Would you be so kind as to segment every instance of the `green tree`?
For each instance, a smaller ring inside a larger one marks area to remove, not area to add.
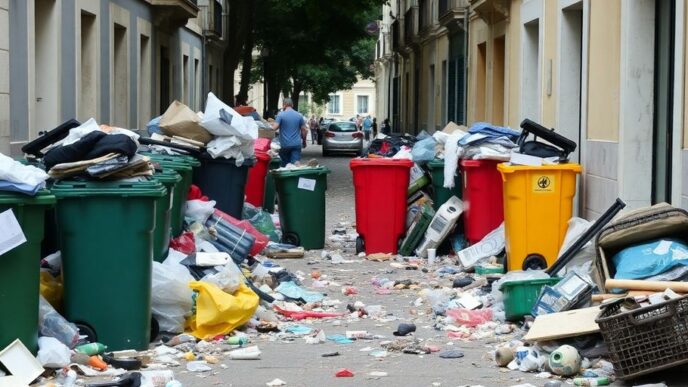
[[[316,101],[321,102],[327,101],[331,92],[352,87],[358,76],[369,77],[371,73],[370,67],[373,62],[375,38],[366,33],[366,25],[379,18],[380,7],[386,0],[256,0],[255,42],[263,54],[258,63],[259,71],[255,72],[266,85],[268,104],[266,108],[270,110],[276,109],[280,91],[291,96],[297,105],[300,92],[312,92]]]

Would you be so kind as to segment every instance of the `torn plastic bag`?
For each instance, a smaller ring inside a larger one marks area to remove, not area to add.
[[[219,289],[216,285],[203,282],[190,282],[189,287],[198,293],[195,299],[195,313],[186,322],[191,334],[200,339],[211,339],[217,336],[226,335],[250,320],[259,305],[259,297],[245,285],[241,284],[238,290],[233,294],[229,294]]]
[[[446,311],[446,315],[454,321],[455,323],[469,327],[474,327],[482,324],[488,322],[492,321],[493,314],[491,309],[484,309],[472,310],[461,308]]]
[[[186,255],[190,254],[196,251],[196,248],[194,234],[191,232],[185,232],[176,238],[175,238],[170,241],[170,248],[185,254]]]
[[[40,273],[40,293],[54,308],[61,309],[62,305],[63,293],[63,286],[62,282],[61,277],[57,278],[53,276],[50,272],[42,270]]]
[[[278,232],[272,220],[272,216],[267,212],[248,203],[245,203],[243,208],[242,217],[249,220],[250,223],[260,232],[269,238],[273,242],[280,242],[281,236]]]
[[[411,153],[413,161],[418,164],[424,164],[435,159],[436,154],[435,149],[437,142],[434,137],[429,136],[415,143]]]
[[[38,342],[39,350],[37,355],[37,359],[41,364],[43,366],[49,368],[61,368],[67,366],[71,363],[71,352],[70,348],[66,346],[58,340],[52,337],[43,336],[38,338]]]
[[[614,255],[612,259],[616,269],[615,279],[640,279],[660,274],[668,271],[677,266],[688,266],[688,245],[679,240],[667,239],[661,239],[655,241],[633,245],[622,250],[618,253]]]
[[[196,200],[188,200],[185,205],[185,212],[184,214],[185,218],[189,219],[195,222],[204,223],[213,213],[215,209],[216,201],[212,200],[208,201]]]
[[[68,321],[61,315],[41,296],[39,298],[39,333],[43,336],[47,336],[55,338],[70,348],[74,348],[79,340],[79,332],[76,326]]]
[[[151,301],[152,313],[158,322],[161,331],[175,333],[179,333],[183,332],[186,318],[191,314],[193,291],[189,288],[188,284],[194,280],[188,270],[182,265],[166,261],[166,263],[153,262],[152,279],[152,286],[151,290],[152,296]]]
[[[242,116],[215,96],[211,91],[207,98],[206,107],[201,124],[209,132],[217,136],[236,136],[243,140],[254,140],[258,138],[258,134],[257,125],[249,125],[249,122],[255,121],[251,118]]]

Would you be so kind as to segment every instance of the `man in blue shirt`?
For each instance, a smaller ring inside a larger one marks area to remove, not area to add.
[[[280,129],[279,137],[281,149],[279,153],[281,160],[281,166],[283,167],[290,163],[295,165],[299,165],[301,157],[302,145],[302,132],[307,130],[306,124],[303,116],[297,111],[293,109],[293,101],[289,98],[284,98],[283,103],[283,110],[277,115],[276,120],[272,125],[273,129]]]
[[[371,116],[367,116],[363,122],[362,125],[365,138],[366,141],[370,141],[371,134],[372,128],[372,123],[373,123],[370,117]]]

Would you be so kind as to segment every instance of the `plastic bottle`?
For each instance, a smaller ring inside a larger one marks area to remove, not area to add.
[[[610,382],[609,378],[605,377],[599,377],[597,378],[574,378],[573,382],[575,386],[606,386],[610,384]]]
[[[233,336],[226,338],[226,344],[231,345],[244,345],[248,343],[248,338],[243,336]]]
[[[39,304],[39,330],[42,336],[54,337],[62,343],[72,349],[75,347],[79,340],[79,332],[77,327],[73,324],[69,322],[62,316],[40,295]]]
[[[82,353],[92,356],[100,354],[104,352],[107,348],[108,347],[100,343],[90,343],[88,344],[84,344],[76,347],[75,350]]]

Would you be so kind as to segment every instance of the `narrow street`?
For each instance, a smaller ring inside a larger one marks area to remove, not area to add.
[[[290,386],[452,386],[464,385],[507,386],[528,382],[541,386],[545,380],[535,378],[535,374],[529,374],[497,368],[487,355],[495,340],[468,342],[448,339],[446,332],[433,330],[433,321],[427,305],[416,307],[412,304],[418,297],[418,290],[395,290],[389,295],[376,294],[371,283],[372,277],[384,277],[394,280],[408,279],[419,283],[421,289],[437,284],[451,287],[451,278],[437,279],[434,274],[415,270],[393,269],[388,262],[374,262],[363,260],[359,262],[335,264],[321,258],[321,251],[310,251],[303,259],[279,260],[278,263],[294,273],[302,272],[308,277],[303,284],[309,286],[312,282],[308,273],[318,271],[340,285],[357,287],[359,295],[344,296],[339,287],[331,286],[326,289],[314,289],[326,292],[329,297],[341,300],[338,311],[346,311],[346,305],[359,301],[367,305],[382,305],[390,320],[383,322],[368,318],[352,321],[348,317],[322,320],[303,320],[300,324],[323,330],[329,336],[355,330],[386,337],[378,340],[358,340],[351,344],[338,344],[328,340],[325,344],[309,345],[302,338],[287,334],[268,334],[251,341],[251,345],[258,345],[263,354],[260,361],[235,361],[226,359],[220,362],[228,368],[214,366],[212,373],[190,373],[182,369],[175,370],[175,376],[186,386],[202,387],[215,385],[230,386],[262,386],[276,378],[283,380]],[[349,222],[352,226],[355,219],[353,185],[348,164],[351,156],[345,155],[322,158],[320,146],[308,145],[302,160],[317,159],[332,171],[328,178],[327,207],[328,236],[339,222]],[[381,349],[380,342],[396,339],[392,334],[400,323],[415,323],[419,329],[413,336],[424,340],[423,344],[438,346],[442,350],[460,350],[466,355],[459,359],[441,359],[437,354],[415,355],[390,352],[386,358],[376,359],[365,348]],[[357,260],[352,243],[341,250],[344,260]],[[348,368],[356,375],[352,378],[335,378],[335,373],[342,368]],[[388,373],[386,377],[374,377],[367,374],[375,371]],[[339,356],[325,358],[321,355],[338,351]],[[331,250],[332,243],[326,242]]]

